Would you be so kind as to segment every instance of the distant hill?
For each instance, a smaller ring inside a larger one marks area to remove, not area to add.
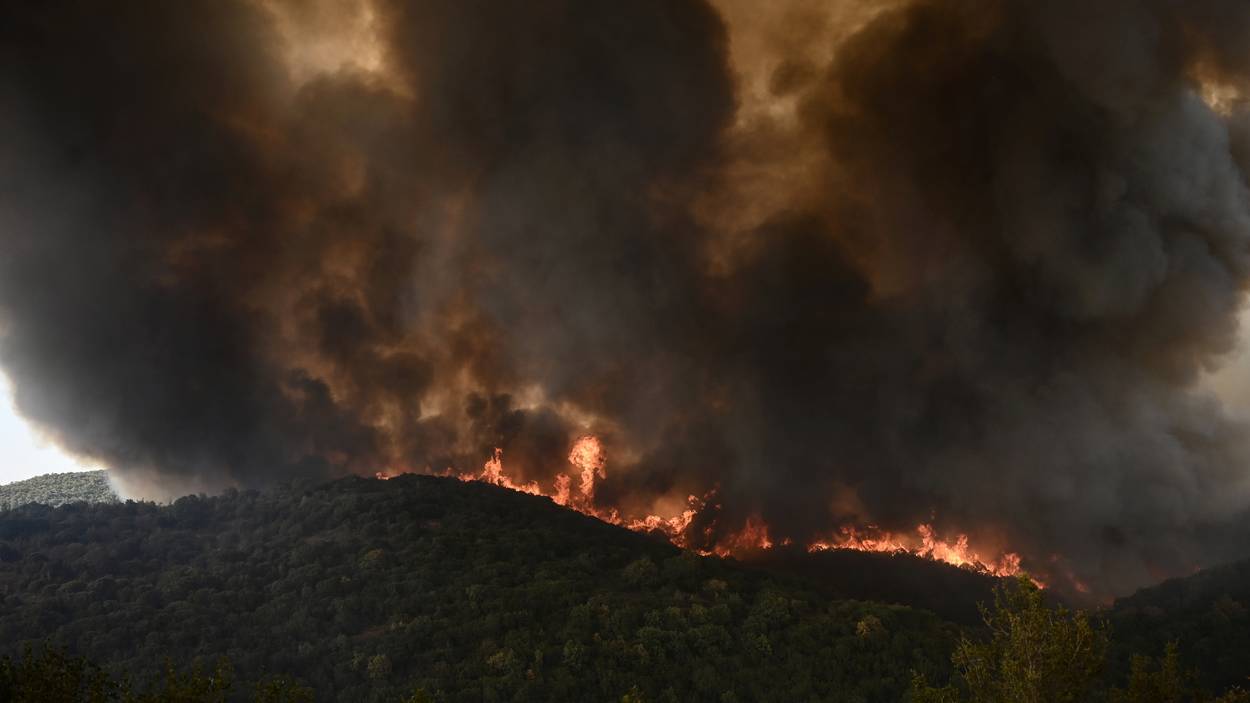
[[[108,482],[106,470],[47,474],[0,486],[0,511],[30,503],[39,503],[55,507],[68,503],[80,502],[93,503],[106,503],[117,502],[118,498]]]
[[[1208,689],[1219,690],[1235,684],[1250,688],[1250,559],[1205,570],[1188,577],[1172,579],[1116,601],[1109,614],[1120,652],[1118,664],[1125,668],[1129,652],[1159,653],[1168,642],[1178,642],[1183,660],[1189,667],[1200,672],[1200,682]]]
[[[167,656],[180,665],[226,655],[244,682],[272,672],[290,674],[316,691],[319,700],[398,700],[420,687],[438,701],[619,701],[628,694],[645,701],[899,701],[914,669],[943,680],[957,628],[922,610],[832,598],[803,580],[692,553],[557,506],[549,500],[478,483],[423,476],[402,476],[389,481],[350,478],[323,485],[180,499],[169,506],[139,503],[23,507],[0,514],[0,656],[46,638],[108,667],[142,677],[156,676]]]

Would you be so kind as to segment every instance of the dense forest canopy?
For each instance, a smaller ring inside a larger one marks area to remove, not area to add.
[[[678,550],[665,542],[608,525],[538,498],[482,484],[413,475],[386,481],[353,479],[264,493],[231,491],[221,497],[184,497],[167,506],[142,503],[26,507],[0,514],[0,642],[9,650],[45,640],[140,678],[158,675],[167,656],[183,664],[229,657],[241,682],[281,672],[335,700],[394,700],[419,686],[439,700],[615,700],[634,689],[647,700],[834,700],[895,701],[907,688],[912,668],[942,677],[956,629],[930,613],[908,607],[839,600],[795,580]]]
[[[992,602],[992,578],[908,556],[835,552],[810,556],[775,551],[765,560],[744,563],[682,551],[660,539],[611,526],[536,496],[454,479],[408,475],[385,481],[351,478],[323,484],[295,483],[274,491],[230,491],[219,497],[187,496],[167,505],[137,502],[27,506],[0,512],[0,656],[49,645],[99,664],[114,676],[140,681],[159,681],[168,663],[207,670],[228,659],[241,695],[280,674],[324,699],[398,701],[420,689],[436,701],[529,700],[740,701],[764,700],[899,701],[917,673],[940,686],[952,675],[951,657],[961,636],[979,641],[980,619],[966,617],[977,601]],[[1110,624],[1106,663],[1096,672],[1108,686],[1128,677],[1131,654],[1162,655],[1169,643],[1177,643],[1179,662],[1210,692],[1246,682],[1249,622],[1250,566],[1242,562],[1148,589],[1093,617]]]

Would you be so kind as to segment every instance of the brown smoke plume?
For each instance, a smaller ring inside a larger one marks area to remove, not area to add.
[[[717,496],[690,526],[706,542],[765,523],[772,541],[814,542],[850,525],[907,533],[923,522],[990,550],[1012,548],[1033,573],[1087,583],[1104,595],[1238,555],[1247,522],[1247,433],[1199,382],[1233,347],[1250,261],[1249,112],[1241,98],[1250,75],[1250,8],[1231,0],[906,0],[831,4],[685,0],[489,2],[437,0],[140,0],[124,3],[10,3],[0,10],[0,361],[15,382],[20,410],[72,451],[100,460],[150,495],[354,472],[476,470],[500,448],[516,481],[554,487],[579,436],[602,438],[609,468],[592,501],[626,516],[683,509],[686,495]]]

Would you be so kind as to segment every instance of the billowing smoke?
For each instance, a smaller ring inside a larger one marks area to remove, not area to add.
[[[551,485],[577,437],[592,431],[607,445],[609,474],[594,492],[598,504],[636,515],[715,492],[695,526],[704,541],[762,519],[775,540],[810,541],[848,524],[907,531],[922,521],[1019,554],[1034,573],[1075,578],[1106,594],[1237,555],[1250,502],[1247,433],[1199,383],[1236,345],[1238,312],[1250,271],[1250,111],[1240,98],[1250,82],[1250,6],[1231,0],[924,0],[819,4],[683,0],[488,2],[437,0],[6,3],[0,14],[0,363],[15,382],[20,410],[71,451],[100,460],[147,495],[383,470],[443,471],[479,468],[498,446],[517,479]]]

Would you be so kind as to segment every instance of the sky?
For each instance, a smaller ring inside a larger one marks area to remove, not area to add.
[[[11,385],[8,378],[0,373],[0,485],[48,473],[87,470],[98,468],[94,466],[85,466],[77,460],[49,443],[43,442],[33,428],[19,416],[14,406]]]

